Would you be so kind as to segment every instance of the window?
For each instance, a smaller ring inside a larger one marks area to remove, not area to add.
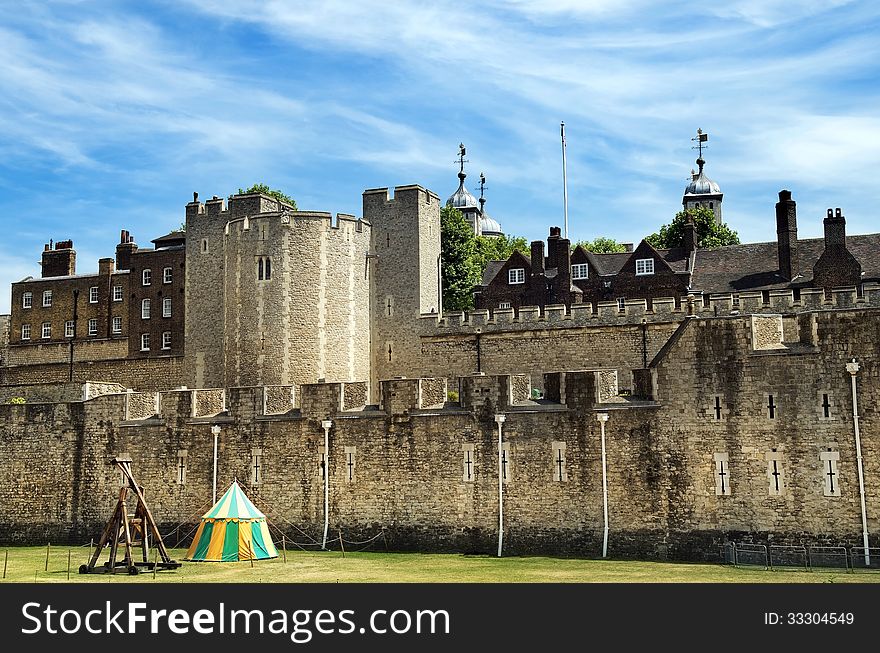
[[[114,285],[113,288],[113,301],[123,301],[123,287],[120,285]]]
[[[172,299],[169,297],[163,299],[162,306],[162,315],[164,318],[168,318],[172,316]]]
[[[552,446],[552,459],[553,481],[558,482],[563,482],[568,481],[566,465],[566,442],[553,441]]]
[[[21,340],[30,340],[31,336],[31,328],[30,324],[23,324],[21,327]]]
[[[51,338],[51,322],[43,322],[41,330],[41,336],[43,339],[47,339]]]
[[[345,476],[347,482],[355,482],[356,457],[356,447],[352,446],[344,446],[344,454]]]
[[[89,288],[89,303],[98,303],[98,287],[94,286]]]
[[[636,271],[636,275],[650,275],[654,274],[654,258],[649,258],[647,259],[637,259],[635,266]]]
[[[98,330],[97,319],[92,318],[88,320],[88,336],[97,336]]]
[[[525,280],[524,268],[515,268],[508,271],[509,284],[523,284]]]
[[[824,452],[820,452],[820,458],[823,470],[824,488],[823,496],[830,497],[840,497],[840,492],[837,469],[839,458],[839,452],[829,449]]]
[[[740,299],[738,294],[733,294],[732,297],[732,306],[735,307],[739,307],[740,305]]]
[[[467,483],[474,482],[475,472],[475,467],[474,444],[462,444],[463,462],[463,471],[462,480]]]
[[[178,450],[177,456],[176,473],[177,484],[184,485],[186,481],[187,455],[187,449]]]
[[[170,267],[165,267],[163,270],[163,283],[168,284],[172,283],[173,275],[173,269]]]
[[[42,303],[43,307],[52,307],[52,290],[47,290],[43,292],[43,299]]]
[[[784,483],[782,459],[782,454],[774,449],[766,454],[765,458],[767,462],[767,475],[769,483],[769,496],[782,496],[784,493]]]
[[[141,351],[150,351],[150,334],[141,334]]]
[[[715,492],[716,496],[731,496],[731,491],[730,486],[729,457],[728,453],[713,453],[715,464]]]
[[[22,308],[31,308],[32,306],[33,295],[32,292],[25,292],[22,296]]]
[[[511,302],[500,302],[499,305],[499,309],[510,309],[511,307]]]
[[[162,349],[167,350],[171,349],[171,341],[172,335],[170,331],[166,331],[162,333]]]
[[[625,311],[625,302],[626,302],[625,298],[622,297],[617,299],[618,309],[618,310],[622,312]]]
[[[151,300],[147,298],[142,300],[142,319],[149,319],[150,317],[151,304]]]
[[[262,281],[271,279],[271,259],[268,257],[258,257],[258,265],[257,276],[258,280]]]
[[[151,286],[151,269],[145,269],[142,273],[142,286]]]
[[[575,280],[588,279],[589,264],[573,264],[572,267],[572,278]]]
[[[112,318],[112,334],[122,334],[122,317],[117,316]]]
[[[208,239],[204,238],[201,242],[201,252],[204,253],[208,253],[209,249],[208,243]]]
[[[260,484],[263,476],[262,459],[262,450],[258,448],[252,449],[251,474],[251,484],[254,485]]]
[[[65,338],[73,338],[75,334],[75,328],[73,319],[65,322]]]

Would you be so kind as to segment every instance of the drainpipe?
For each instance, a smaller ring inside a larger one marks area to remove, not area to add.
[[[502,426],[506,419],[505,414],[496,414],[494,419],[498,426],[498,484],[499,518],[498,541],[498,547],[497,556],[502,557],[503,533],[503,467],[502,458],[503,454],[502,435]]]
[[[324,430],[324,459],[323,463],[324,489],[324,527],[323,534],[322,549],[326,550],[326,545],[328,537],[329,521],[329,432],[333,424],[332,420],[322,420],[321,425]]]
[[[609,418],[608,413],[598,413],[596,417],[600,424],[601,436],[601,452],[602,474],[603,502],[604,529],[603,534],[602,557],[607,557],[607,553],[609,529],[608,496],[605,432],[605,424]]]
[[[214,425],[210,428],[213,435],[213,485],[212,483],[213,490],[212,494],[213,498],[213,503],[216,503],[217,499],[217,474],[218,452],[218,442],[219,434],[221,429],[219,425]]]
[[[859,420],[857,399],[856,376],[861,368],[854,357],[851,362],[846,364],[846,369],[851,375],[854,432],[858,474],[861,510],[863,543],[864,549],[864,560],[866,568],[870,566],[869,540],[867,522],[863,464],[860,436]]]

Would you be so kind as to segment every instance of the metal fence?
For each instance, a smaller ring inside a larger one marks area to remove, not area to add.
[[[852,547],[850,550],[850,556],[852,569],[857,570],[880,570],[880,548],[873,547],[869,548],[859,547]]]
[[[809,567],[812,569],[841,569],[845,570],[849,569],[847,549],[843,546],[816,546],[814,547],[809,547]]]
[[[793,546],[771,545],[769,548],[769,559],[771,569],[780,570],[790,569],[795,570],[808,570],[809,566],[807,550],[805,546]]]
[[[742,567],[760,567],[764,569],[781,571],[788,570],[801,571],[824,570],[863,571],[880,570],[880,548],[874,548],[835,546],[794,546],[750,544],[741,544],[734,542],[726,542],[720,548],[721,563]]]

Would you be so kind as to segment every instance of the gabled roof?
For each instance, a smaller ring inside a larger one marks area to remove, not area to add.
[[[161,247],[166,247],[185,243],[186,237],[186,232],[181,230],[176,230],[151,241],[155,245],[157,249]]]
[[[727,293],[748,290],[778,289],[811,285],[813,277],[813,267],[824,250],[824,238],[798,240],[799,271],[792,281],[785,281],[779,274],[777,242],[752,243],[712,249],[697,249],[691,287],[695,290],[706,293]],[[846,238],[847,247],[862,266],[862,281],[880,280],[880,234],[851,235]]]

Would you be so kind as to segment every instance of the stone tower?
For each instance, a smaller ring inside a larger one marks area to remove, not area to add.
[[[188,260],[195,263],[186,271],[193,288],[187,287],[187,303],[196,310],[187,313],[186,340],[188,383],[195,386],[299,385],[325,379],[329,381],[363,380],[369,377],[369,283],[363,272],[370,243],[370,225],[349,215],[337,215],[335,223],[330,213],[297,211],[270,196],[254,193],[230,197],[228,210],[222,210],[222,200],[208,201],[205,212],[198,204],[187,206]]]
[[[371,388],[378,389],[378,381],[392,376],[413,374],[420,357],[420,344],[417,332],[418,315],[441,312],[440,267],[440,200],[436,194],[417,185],[395,187],[393,199],[386,188],[366,190],[363,194],[363,218],[372,224],[372,244],[368,266],[371,285],[372,318],[371,339],[372,365]]]

